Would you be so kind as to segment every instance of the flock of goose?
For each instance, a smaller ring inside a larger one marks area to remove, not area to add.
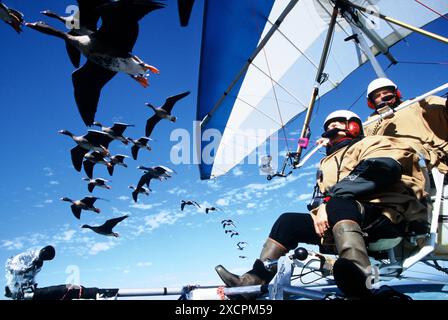
[[[150,103],[145,104],[155,112],[146,122],[145,135],[136,139],[124,135],[126,129],[135,125],[117,122],[108,128],[94,119],[103,87],[119,72],[125,73],[145,88],[149,86],[148,73],[159,74],[158,68],[148,64],[132,52],[139,33],[139,21],[150,12],[166,7],[162,2],[149,0],[77,0],[79,10],[75,15],[64,17],[50,10],[40,12],[45,16],[58,20],[66,26],[74,26],[69,32],[63,32],[42,21],[34,22],[26,22],[22,13],[0,2],[0,19],[7,23],[18,33],[22,32],[24,25],[41,33],[61,39],[65,42],[67,53],[71,62],[76,69],[72,74],[72,81],[74,89],[74,96],[79,113],[86,126],[97,126],[101,130],[88,130],[86,134],[78,136],[67,130],[60,130],[59,133],[70,137],[77,145],[70,150],[73,167],[80,172],[84,169],[87,176],[81,179],[88,182],[88,192],[93,193],[95,187],[111,190],[110,181],[99,177],[94,177],[94,167],[101,164],[106,166],[109,176],[113,175],[115,166],[129,167],[124,160],[130,156],[119,154],[112,155],[109,150],[110,143],[116,140],[126,145],[132,144],[131,151],[132,159],[137,160],[140,149],[150,151],[149,138],[158,123],[163,119],[175,122],[176,118],[171,112],[176,103],[189,95],[189,90],[167,98],[162,106],[158,107]],[[148,195],[153,191],[149,188],[151,179],[162,181],[172,177],[174,170],[161,165],[150,167],[140,166],[136,168],[144,171],[136,186],[130,185],[133,200],[137,203],[139,194]],[[98,213],[102,211],[94,205],[97,200],[106,200],[95,196],[87,196],[79,200],[64,197],[60,199],[70,203],[72,212],[76,219],[81,219],[82,210]],[[120,235],[113,231],[114,227],[129,216],[126,215],[108,220],[98,226],[82,225],[82,228],[87,228],[101,235],[118,237]],[[181,25],[186,27],[194,0],[178,1]],[[225,233],[232,237],[240,235],[233,221],[228,219],[220,221]],[[181,212],[187,206],[201,207],[195,200],[181,200]],[[240,240],[237,244],[237,250],[243,250],[249,243]],[[205,207],[205,213],[220,210],[216,207]],[[81,67],[81,55],[85,56],[86,61]],[[101,18],[101,27],[97,27]],[[240,254],[239,258],[247,258]]]
[[[74,89],[74,97],[82,120],[88,126],[98,126],[100,130],[88,130],[86,134],[78,136],[67,130],[60,130],[59,133],[70,137],[77,145],[70,150],[73,167],[80,172],[83,167],[87,178],[82,179],[88,182],[88,190],[91,194],[96,187],[110,189],[109,180],[94,176],[94,166],[105,165],[111,177],[116,166],[128,167],[124,160],[129,156],[121,154],[112,155],[109,150],[109,144],[115,139],[126,145],[132,144],[131,150],[132,158],[136,160],[141,149],[150,151],[149,138],[158,122],[163,119],[175,122],[177,118],[170,113],[176,103],[190,94],[190,90],[170,97],[159,107],[146,103],[155,113],[146,121],[145,136],[135,139],[124,136],[125,129],[134,125],[116,122],[110,128],[94,120],[102,88],[119,72],[127,74],[145,88],[149,85],[148,72],[155,74],[160,73],[157,68],[146,63],[132,52],[139,34],[139,21],[148,14],[165,6],[163,2],[148,0],[77,0],[79,11],[72,16],[61,16],[50,10],[45,10],[40,13],[72,27],[69,32],[63,32],[42,21],[26,22],[22,13],[0,2],[0,18],[14,29],[17,33],[21,33],[25,26],[47,35],[61,39],[65,42],[68,56],[76,69],[72,74],[72,81]],[[130,185],[133,200],[137,203],[139,194],[149,195],[151,191],[149,184],[152,179],[163,180],[170,178],[174,172],[172,169],[162,166],[149,167],[139,166],[144,172],[136,186]],[[87,196],[79,200],[73,200],[67,197],[60,198],[64,201],[70,202],[73,215],[80,220],[82,209],[100,214],[100,209],[94,207],[95,201],[102,198]],[[88,228],[101,235],[119,237],[112,229],[129,216],[120,217],[108,220],[101,226],[82,225],[83,228]],[[194,0],[190,0],[179,6],[179,12],[182,27],[187,25]],[[87,59],[81,67],[81,54]],[[101,19],[101,26],[97,26]]]

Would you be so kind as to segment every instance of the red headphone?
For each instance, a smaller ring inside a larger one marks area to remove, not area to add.
[[[347,128],[346,130],[350,136],[354,138],[358,137],[361,133],[362,132],[362,128],[359,122],[354,120],[349,120],[347,123]]]
[[[373,100],[369,97],[367,100],[367,103],[368,107],[374,110],[376,110],[376,106]],[[397,99],[401,101],[402,95],[399,89],[395,89],[395,94]]]

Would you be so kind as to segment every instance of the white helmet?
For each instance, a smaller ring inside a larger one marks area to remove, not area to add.
[[[356,121],[362,126],[362,122],[360,117],[355,113],[351,111],[347,110],[336,110],[328,115],[325,120],[324,123],[324,128],[325,132],[327,129],[327,127],[330,122],[338,119],[342,119],[347,121],[352,120],[352,119]]]
[[[367,92],[367,98],[369,98],[370,94],[376,90],[382,88],[391,87],[395,90],[397,89],[397,85],[389,79],[387,78],[378,78],[374,80],[368,85]]]

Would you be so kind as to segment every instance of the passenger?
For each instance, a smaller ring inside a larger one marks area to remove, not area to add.
[[[326,146],[326,156],[320,162],[317,185],[322,196],[316,198],[316,204],[309,213],[284,213],[275,222],[258,258],[251,270],[240,276],[231,273],[219,264],[215,269],[222,280],[228,287],[269,284],[276,272],[276,268],[266,269],[263,262],[277,259],[302,243],[321,245],[321,249],[332,237],[339,257],[333,267],[333,274],[337,285],[344,294],[351,297],[368,297],[370,293],[368,280],[371,274],[371,266],[365,244],[383,238],[395,238],[402,234],[405,221],[427,221],[427,209],[425,205],[424,176],[418,164],[418,156],[414,149],[397,138],[380,136],[364,137],[360,118],[351,111],[339,110],[330,114],[325,120],[323,138],[318,142]]]

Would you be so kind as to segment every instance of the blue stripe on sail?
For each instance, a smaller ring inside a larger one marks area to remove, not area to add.
[[[213,107],[220,98],[242,68],[256,48],[275,0],[228,0],[222,1],[212,0],[205,3],[204,14],[198,96],[197,118],[200,122]],[[242,82],[243,76],[214,114],[210,121],[202,130],[213,128],[222,133],[226,125]],[[204,164],[201,158],[200,171],[201,179],[209,179],[213,164]],[[201,142],[201,155],[203,148],[210,142]]]

